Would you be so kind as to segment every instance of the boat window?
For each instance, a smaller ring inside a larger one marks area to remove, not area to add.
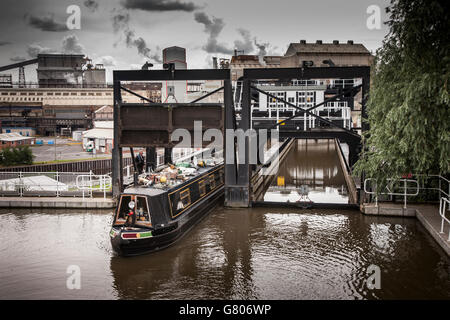
[[[191,204],[190,191],[189,189],[186,189],[181,192],[180,193],[180,200],[182,203],[184,208]]]
[[[206,194],[206,189],[205,180],[200,180],[198,184],[199,188],[199,192],[200,196],[202,196]]]
[[[216,186],[214,174],[213,174],[209,176],[209,181],[211,190],[215,189],[215,185]]]
[[[147,201],[146,197],[139,196],[123,195],[120,199],[119,209],[116,221],[118,224],[125,223],[127,216],[130,211],[129,204],[131,200],[137,202],[134,209],[136,214],[136,224],[140,224],[148,226],[149,224],[151,227],[151,219]]]
[[[129,207],[129,203],[131,200],[131,196],[129,195],[123,195],[120,200],[119,209],[117,218],[118,222],[120,220],[126,221],[126,217],[130,210]]]
[[[143,224],[150,224],[151,226],[151,221],[150,214],[147,203],[147,201],[146,197],[137,196],[136,199],[137,204],[136,207],[136,223],[138,224],[142,223]]]

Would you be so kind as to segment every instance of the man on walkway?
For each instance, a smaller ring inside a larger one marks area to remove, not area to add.
[[[142,149],[136,157],[135,160],[137,168],[138,173],[141,174],[143,172],[144,168],[145,161],[144,159],[143,152]]]

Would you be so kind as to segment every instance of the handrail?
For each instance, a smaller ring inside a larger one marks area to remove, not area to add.
[[[439,213],[441,217],[441,228],[440,233],[444,233],[444,222],[446,222],[449,224],[450,224],[450,220],[445,216],[445,211],[450,209],[450,200],[442,196],[440,200]],[[449,229],[449,233],[448,240],[446,241],[450,241],[450,227]]]
[[[112,184],[112,178],[108,175],[95,175],[91,174],[78,175],[76,179],[76,185],[77,189],[83,191],[83,199],[84,197],[84,191],[88,191],[92,198],[92,191],[96,190],[104,192],[104,198],[106,198],[106,191],[110,189]],[[94,180],[99,180],[99,184],[93,184]]]
[[[367,182],[372,181],[376,181],[375,179],[371,178],[366,178],[364,181],[364,191],[365,193],[375,195],[376,202],[376,206],[378,206],[378,194],[386,195],[403,196],[404,198],[404,207],[406,210],[407,196],[417,196],[419,193],[419,188],[420,190],[419,184],[417,180],[407,179],[387,179],[387,181],[403,181],[404,185],[403,187],[404,191],[403,193],[398,193],[391,191],[386,185],[385,188],[386,188],[388,192],[383,192],[377,193],[377,191],[372,191],[368,190],[367,186]],[[408,188],[407,185],[408,182],[412,182],[415,183],[416,187],[416,191],[413,193],[407,193]]]
[[[446,195],[448,199],[449,197],[450,199],[450,180],[449,180],[444,177],[440,175],[433,175],[419,174],[414,175],[417,176],[430,178],[435,177],[439,179],[439,187],[437,188],[426,188],[424,187],[420,189],[429,190],[435,190]],[[448,183],[447,187],[447,190],[445,191],[443,190],[441,180],[443,180]]]

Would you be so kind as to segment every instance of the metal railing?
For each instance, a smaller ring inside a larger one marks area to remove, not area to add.
[[[111,189],[112,183],[112,178],[108,175],[94,175],[91,170],[90,174],[78,175],[76,181],[77,188],[82,191],[83,199],[85,196],[85,190],[91,198],[92,196],[92,191],[103,191],[104,197],[106,199],[106,191]]]
[[[445,212],[448,210],[450,210],[450,200],[447,198],[442,197],[440,200],[439,213],[441,217],[441,228],[440,233],[444,233],[444,224],[445,222],[450,225],[450,220],[445,216]],[[448,240],[446,241],[450,241],[450,229],[449,227],[449,231]]]
[[[79,197],[92,196],[94,191],[103,191],[106,198],[106,192],[111,188],[111,180],[110,175],[96,175],[91,172],[0,172],[0,196],[15,196],[21,197],[32,196],[43,197],[41,196],[56,197],[64,196]]]
[[[435,187],[425,187],[425,183],[423,186],[419,186],[421,190],[431,190],[438,191],[439,193],[439,199],[443,197],[441,196],[444,195],[449,199],[450,199],[450,180],[449,180],[444,177],[440,175],[430,175],[418,174],[414,176],[423,177],[423,180],[428,179],[437,179],[439,184]],[[444,189],[445,185],[447,187]]]
[[[372,178],[367,178],[364,182],[364,192],[371,195],[375,195],[375,203],[378,207],[378,195],[402,196],[404,197],[404,207],[406,210],[407,204],[407,196],[417,196],[419,193],[419,188],[420,190],[419,184],[417,180],[407,179],[387,179],[387,181],[393,182],[385,186],[386,191],[381,192],[377,192],[377,187],[376,180]],[[412,188],[408,186],[408,183],[415,183],[414,192],[410,193],[407,190]],[[371,181],[375,181],[375,188],[368,188],[368,182],[373,182]],[[395,186],[396,182],[403,182],[403,186]],[[395,192],[395,188],[403,189],[403,192]]]

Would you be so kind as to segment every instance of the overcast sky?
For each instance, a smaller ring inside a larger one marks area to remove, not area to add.
[[[311,43],[319,39],[325,42],[353,40],[364,45],[373,52],[378,48],[387,32],[386,26],[382,24],[380,29],[369,30],[366,23],[369,16],[366,9],[373,4],[381,7],[381,22],[387,20],[383,9],[390,3],[385,0],[315,0],[305,1],[283,0],[270,1],[260,0],[78,0],[1,0],[0,5],[0,66],[32,58],[41,52],[85,53],[96,63],[103,63],[108,68],[107,79],[112,80],[111,70],[138,68],[146,61],[154,62],[156,68],[160,68],[161,52],[162,48],[175,45],[187,48],[188,68],[210,68],[212,56],[228,57],[234,49],[244,50],[246,54],[256,54],[261,51],[267,54],[284,54],[289,44],[304,39]],[[68,30],[66,22],[70,15],[66,9],[71,5],[78,5],[81,10],[81,29]],[[26,67],[27,81],[35,80],[35,65]],[[12,72],[15,77],[12,81],[17,81],[16,72]]]

